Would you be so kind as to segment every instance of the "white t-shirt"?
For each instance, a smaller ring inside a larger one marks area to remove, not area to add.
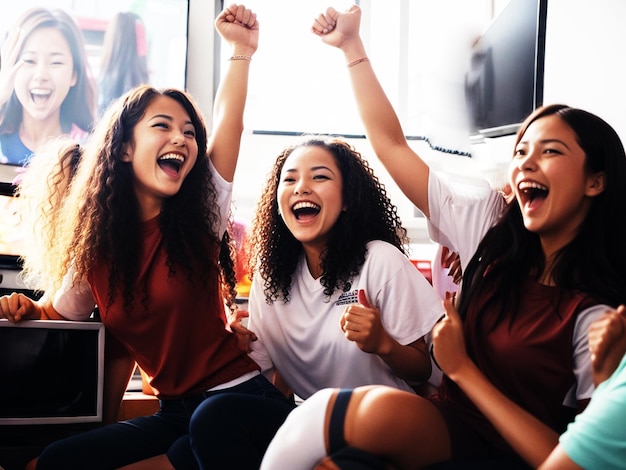
[[[357,303],[357,291],[363,288],[371,305],[380,309],[382,323],[386,331],[401,344],[407,345],[429,334],[433,326],[444,312],[440,299],[430,284],[397,248],[383,241],[373,241],[368,244],[366,259],[359,275],[353,279],[351,288],[346,292],[336,292],[328,300],[319,281],[313,278],[303,257],[294,275],[290,293],[290,302],[286,304],[279,299],[268,306],[263,291],[263,283],[259,275],[254,276],[249,299],[249,329],[257,334],[259,339],[253,343],[251,356],[266,374],[276,368],[296,395],[305,399],[321,388],[332,387],[352,388],[369,384],[383,384],[409,391],[414,391],[407,383],[396,376],[379,356],[361,351],[356,344],[346,339],[340,327],[340,319],[347,304]]]
[[[448,247],[459,254],[463,272],[485,234],[500,218],[506,206],[506,201],[501,193],[493,190],[486,184],[469,191],[462,190],[447,182],[444,176],[431,171],[429,175],[428,193],[430,218],[428,222],[429,234],[434,241]],[[587,338],[589,325],[612,307],[606,305],[598,304],[583,311],[578,315],[573,337],[574,357],[574,373],[577,378],[577,389],[571,391],[564,404],[576,406],[576,399],[582,400],[590,397],[594,389]]]

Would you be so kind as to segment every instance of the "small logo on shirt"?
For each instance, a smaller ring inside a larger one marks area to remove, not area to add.
[[[358,303],[358,290],[352,290],[354,291],[345,292],[340,295],[338,299],[335,303],[336,306],[343,305]]]

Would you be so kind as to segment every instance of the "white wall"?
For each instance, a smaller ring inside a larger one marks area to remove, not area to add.
[[[626,0],[548,0],[548,12],[546,30],[545,71],[544,78],[544,104],[562,103],[574,107],[582,108],[600,116],[615,128],[624,144],[626,144],[626,62],[626,29],[623,24],[626,19]],[[472,147],[473,158],[487,167],[493,165],[491,171],[497,184],[504,181],[504,173],[511,158],[515,136],[506,136],[488,140]]]
[[[626,143],[626,62],[626,0],[548,0],[548,11],[546,37],[544,104],[557,103],[557,102],[585,109],[598,115],[604,119],[616,129],[623,143]]]

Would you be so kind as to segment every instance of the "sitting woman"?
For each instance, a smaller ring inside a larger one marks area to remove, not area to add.
[[[313,30],[327,43],[342,50],[367,134],[376,154],[408,198],[425,214],[446,246],[459,253],[463,268],[463,283],[457,304],[450,297],[445,301],[446,317],[433,329],[434,357],[445,375],[436,395],[425,398],[388,387],[360,387],[345,396],[338,390],[324,390],[290,414],[269,447],[261,468],[312,469],[328,456],[333,460],[346,449],[357,449],[378,458],[381,465],[408,470],[451,461],[467,463],[483,459],[522,460],[535,467],[545,460],[570,422],[586,407],[594,388],[587,337],[590,323],[626,301],[626,252],[623,229],[615,224],[615,217],[626,213],[626,154],[616,131],[602,119],[586,111],[557,104],[537,109],[523,123],[517,136],[509,169],[511,200],[495,190],[473,195],[459,194],[409,147],[398,120],[375,75],[358,32],[360,21],[360,7],[354,6],[344,14],[330,8],[315,20]],[[518,428],[538,421],[547,432],[540,434],[510,432],[512,423]],[[332,405],[340,396],[347,405],[345,410]],[[327,421],[314,417],[329,412]]]
[[[426,339],[441,313],[441,302],[431,285],[410,262],[406,254],[406,232],[384,188],[367,163],[352,147],[343,141],[314,138],[288,148],[279,155],[271,171],[258,204],[251,237],[253,282],[249,300],[249,328],[259,337],[252,345],[251,356],[266,374],[283,383],[302,400],[322,388],[334,386],[353,387],[369,384],[382,384],[414,395],[413,385],[427,381],[432,371]],[[211,398],[200,406],[191,424],[191,442],[195,456],[209,468],[258,469],[265,449],[280,424],[275,418],[280,411],[289,412],[273,400],[234,394]],[[218,429],[210,424],[216,420],[226,424]],[[323,421],[323,413],[315,418]]]

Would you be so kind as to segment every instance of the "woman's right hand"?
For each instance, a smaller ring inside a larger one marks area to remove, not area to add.
[[[0,297],[0,318],[5,318],[14,323],[22,320],[35,319],[41,319],[41,307],[34,301],[22,293],[13,293]]]
[[[311,28],[312,32],[321,37],[323,42],[336,47],[341,48],[351,39],[359,36],[359,31],[361,15],[361,9],[356,5],[352,5],[346,12],[341,13],[332,7],[328,8],[325,13],[321,13],[314,22]]]

